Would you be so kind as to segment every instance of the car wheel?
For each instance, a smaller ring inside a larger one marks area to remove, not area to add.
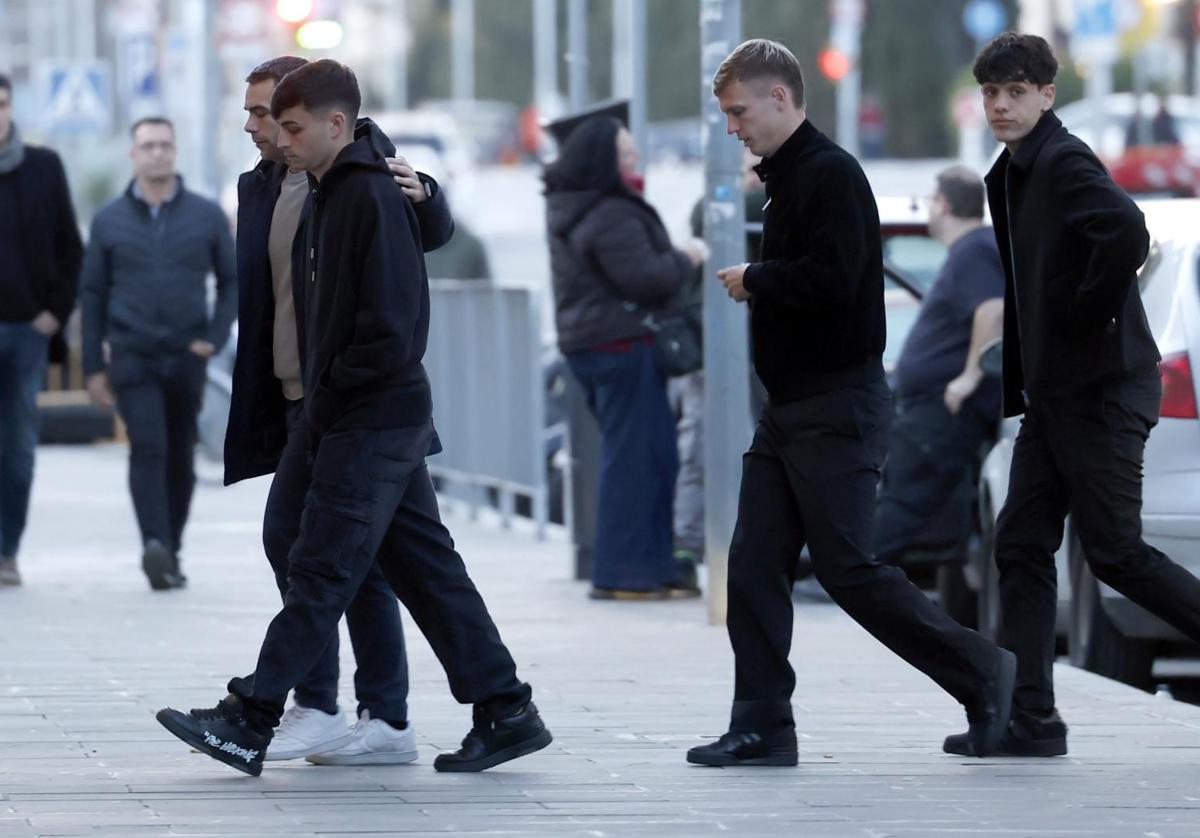
[[[1146,690],[1152,687],[1152,670],[1156,648],[1154,642],[1125,637],[1105,614],[1100,595],[1099,584],[1083,556],[1079,544],[1074,542],[1070,554],[1073,586],[1072,590],[1069,653],[1072,664],[1100,675]]]
[[[989,506],[981,503],[979,546],[978,559],[981,583],[977,595],[977,630],[991,641],[998,642],[1001,628],[1001,617],[998,570],[994,556],[995,532],[994,517]]]

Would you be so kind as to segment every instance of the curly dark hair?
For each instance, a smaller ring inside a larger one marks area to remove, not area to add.
[[[998,36],[986,45],[977,58],[972,72],[978,84],[1017,82],[1027,82],[1040,87],[1052,83],[1057,73],[1058,63],[1048,42],[1040,36],[1007,32]]]

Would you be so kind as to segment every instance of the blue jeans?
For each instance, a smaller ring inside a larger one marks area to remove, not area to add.
[[[35,331],[29,323],[0,322],[0,557],[15,558],[26,523],[39,427],[36,397],[42,387],[47,367],[48,338]]]
[[[586,393],[588,404],[601,429],[597,524],[593,553],[593,585],[603,588],[646,590],[676,582],[678,573],[673,556],[673,502],[678,464],[674,418],[669,407],[665,380],[657,367],[654,345],[636,341],[625,351],[584,351],[567,354],[568,365]]]

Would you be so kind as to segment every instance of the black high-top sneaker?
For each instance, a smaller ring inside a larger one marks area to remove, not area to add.
[[[487,719],[476,708],[473,727],[463,740],[461,748],[456,752],[440,754],[434,761],[435,770],[442,772],[477,772],[542,749],[551,743],[552,735],[544,725],[533,702],[529,702],[514,714],[500,719]]]
[[[164,708],[156,714],[157,720],[171,733],[197,750],[240,771],[255,776],[261,775],[264,755],[272,737],[271,730],[264,733],[253,728],[245,718],[241,699],[231,693],[212,709],[194,709],[187,713],[170,708]]]

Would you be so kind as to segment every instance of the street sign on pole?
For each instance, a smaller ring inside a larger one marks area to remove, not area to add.
[[[107,62],[97,60],[84,62],[51,62],[43,66],[45,112],[43,126],[47,133],[55,135],[106,135],[112,128],[112,114],[111,74]]]
[[[1002,32],[1007,24],[1007,15],[999,0],[970,0],[964,8],[963,13],[963,26],[975,41],[977,45],[981,45]]]
[[[1116,0],[1075,0],[1075,18],[1071,39],[1071,53],[1075,59],[1092,66],[1113,64],[1119,58],[1118,20]]]

